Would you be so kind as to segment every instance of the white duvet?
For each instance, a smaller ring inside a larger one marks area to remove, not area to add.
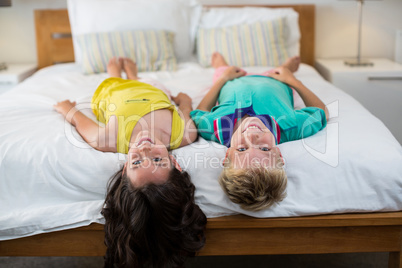
[[[68,99],[76,101],[81,108],[86,108],[97,85],[108,76],[104,74],[85,76],[80,73],[80,68],[73,64],[63,64],[43,69],[10,91],[0,96],[0,240],[4,240],[87,225],[93,222],[102,222],[101,210],[108,180],[125,162],[125,155],[99,152],[87,145],[72,126],[66,122],[52,107],[57,101]],[[279,145],[285,159],[288,178],[287,198],[278,205],[260,212],[244,211],[227,199],[217,181],[221,168],[220,164],[226,149],[218,144],[201,139],[192,145],[173,151],[181,165],[189,172],[196,187],[196,201],[208,218],[240,213],[258,217],[281,217],[354,212],[389,211],[402,210],[402,148],[386,127],[355,100],[321,78],[311,66],[302,65],[296,76],[319,96],[329,107],[331,116],[327,128],[312,137]],[[175,96],[180,90],[193,97],[193,107],[197,106],[211,83],[213,70],[201,68],[197,63],[181,63],[177,72],[142,73],[141,76],[154,78],[164,83]],[[266,67],[245,68],[251,72],[264,71]],[[94,118],[89,109],[85,112]],[[302,105],[300,99],[296,106]]]

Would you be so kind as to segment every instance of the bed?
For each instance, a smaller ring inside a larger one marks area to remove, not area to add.
[[[288,196],[280,205],[259,214],[244,211],[227,200],[215,180],[220,168],[202,168],[203,163],[224,157],[224,148],[199,139],[191,149],[181,148],[174,152],[179,162],[189,170],[196,188],[196,201],[208,217],[205,247],[199,252],[199,256],[228,255],[300,254],[366,252],[389,252],[389,267],[402,267],[402,148],[383,124],[349,96],[323,80],[311,66],[314,62],[314,21],[315,7],[311,5],[269,6],[275,8],[291,7],[298,13],[301,36],[300,53],[303,64],[296,75],[320,97],[329,107],[331,115],[327,130],[304,140],[281,145],[289,178]],[[75,99],[85,109],[96,85],[106,77],[105,73],[84,76],[74,62],[74,52],[67,10],[36,10],[35,15],[39,71],[11,92],[0,97],[2,115],[8,115],[1,121],[0,132],[1,144],[0,151],[2,159],[0,173],[1,192],[0,223],[0,256],[103,256],[105,252],[103,226],[100,211],[107,180],[124,162],[124,155],[96,152],[84,144],[77,135],[52,109],[51,104],[66,98]],[[181,88],[189,88],[188,94],[192,97],[194,107],[200,101],[212,77],[213,69],[201,67],[196,61],[179,63],[176,72],[143,72],[143,76],[160,79],[176,95]],[[25,176],[22,165],[31,168],[32,179],[42,192],[24,191],[24,181],[18,176]],[[203,152],[206,158],[185,163],[194,154],[194,150]],[[75,161],[96,168],[97,173],[83,167],[70,170]],[[29,128],[29,136],[11,121],[25,123]],[[366,123],[370,123],[374,131],[361,135]],[[19,210],[22,205],[27,205],[27,197],[37,196],[25,209]],[[368,141],[375,142],[380,148],[371,150]],[[264,69],[258,66],[245,69],[258,72]],[[326,167],[316,172],[312,169],[319,164]],[[303,158],[304,168],[297,165],[297,160]],[[53,186],[52,181],[56,176],[60,183]],[[32,123],[27,123],[26,115],[30,116]],[[379,151],[378,157],[374,160],[372,155]],[[38,128],[44,124],[48,125],[46,129]],[[7,197],[14,194],[14,200]],[[73,154],[73,159],[65,154]]]

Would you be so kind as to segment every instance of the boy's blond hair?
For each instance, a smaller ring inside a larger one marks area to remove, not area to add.
[[[223,170],[219,178],[219,182],[224,191],[232,202],[239,204],[242,209],[254,211],[258,211],[271,206],[275,203],[278,203],[286,197],[287,175],[283,167],[283,162],[280,158],[281,167],[269,168],[255,164],[248,168],[236,169],[229,164]]]

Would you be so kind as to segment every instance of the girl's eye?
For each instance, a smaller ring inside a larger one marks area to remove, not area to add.
[[[132,163],[134,165],[139,165],[141,162],[141,160],[137,160]]]
[[[269,148],[267,147],[262,147],[261,150],[264,151],[269,151]]]
[[[162,158],[158,157],[153,159],[154,162],[158,162],[162,161]]]
[[[242,152],[246,150],[246,148],[238,148],[237,150],[240,152]]]

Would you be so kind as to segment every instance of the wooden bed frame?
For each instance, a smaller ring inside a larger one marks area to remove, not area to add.
[[[342,253],[363,252],[389,252],[389,268],[402,268],[402,212],[347,214],[285,218],[272,218],[260,219],[239,215],[208,219],[206,234],[207,239],[206,246],[199,252],[199,256],[210,255],[251,255],[296,254]],[[49,233],[7,241],[0,241],[0,256],[103,256],[105,252],[103,224],[91,224],[90,226]],[[72,42],[67,10],[37,10],[35,16],[39,69],[58,62],[69,62],[74,61]],[[299,22],[302,34],[301,47],[302,62],[314,65],[314,23],[315,9],[314,5],[288,5],[296,10],[300,16]]]

